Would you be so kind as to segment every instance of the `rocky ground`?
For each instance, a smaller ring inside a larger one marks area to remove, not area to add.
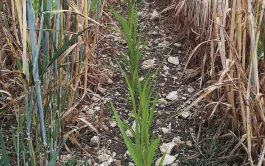
[[[191,136],[194,135],[194,117],[197,117],[196,110],[200,107],[196,107],[189,111],[181,112],[187,105],[191,104],[190,98],[200,89],[198,83],[194,77],[195,70],[189,69],[187,73],[183,74],[183,71],[185,63],[185,54],[183,50],[181,42],[175,42],[172,36],[173,27],[169,25],[165,25],[156,10],[152,9],[152,4],[145,3],[138,13],[141,22],[148,20],[144,31],[149,42],[145,52],[144,53],[140,71],[144,75],[148,69],[154,69],[158,67],[166,57],[170,54],[158,75],[156,82],[156,87],[160,100],[165,102],[157,104],[157,108],[156,113],[157,117],[152,128],[152,133],[162,139],[156,160],[160,157],[163,152],[168,151],[168,154],[165,159],[165,163],[173,165],[177,165],[181,154],[185,155],[184,149],[188,149],[194,146],[194,144]],[[101,165],[133,165],[130,160],[126,147],[123,141],[117,124],[112,118],[111,111],[107,103],[103,108],[104,114],[103,119],[103,123],[107,129],[97,136],[92,137],[91,140],[90,145],[97,145],[98,137],[100,140],[100,150],[96,161]],[[129,95],[123,78],[116,65],[114,58],[105,57],[104,61],[112,65],[115,70],[115,76],[113,80],[113,83],[106,93],[103,99],[112,101],[123,119],[128,121],[133,127],[133,121],[130,116],[130,107],[122,99]],[[109,41],[115,41],[114,48],[120,48],[118,54],[126,54],[126,47],[123,48],[123,41],[120,34],[113,34],[110,36]]]
[[[183,72],[185,64],[185,41],[180,41],[174,36],[175,30],[174,26],[165,20],[161,12],[164,9],[155,4],[145,2],[139,10],[138,14],[140,19],[140,23],[146,21],[144,32],[149,42],[147,47],[143,55],[143,60],[141,64],[140,72],[142,76],[150,69],[156,69],[169,54],[157,77],[155,87],[161,101],[156,108],[156,118],[153,123],[152,130],[153,135],[161,138],[161,140],[154,163],[162,156],[162,153],[167,152],[164,164],[173,166],[180,165],[219,165],[221,161],[227,159],[216,157],[219,152],[218,146],[227,142],[223,140],[213,141],[213,138],[219,128],[214,123],[210,125],[203,120],[203,106],[196,105],[189,110],[183,112],[184,108],[191,104],[196,93],[200,91],[199,78],[199,71],[191,68]],[[122,119],[127,121],[133,127],[134,123],[130,115],[130,106],[122,99],[129,96],[124,80],[116,64],[115,60],[119,60],[122,55],[126,54],[126,47],[124,42],[119,33],[112,32],[105,36],[100,53],[101,54],[100,63],[113,72],[113,78],[108,80],[109,86],[97,88],[100,95],[93,97],[94,102],[89,106],[83,106],[82,110],[99,122],[98,131],[93,130],[87,131],[80,131],[82,137],[79,146],[89,152],[89,161],[93,165],[107,166],[110,165],[127,165],[132,166],[134,165],[130,159],[118,127],[112,116],[112,112],[109,106],[109,101],[113,102]],[[121,13],[125,11],[122,6],[115,6]],[[207,135],[201,133],[207,130]],[[221,157],[226,153],[220,153]],[[65,158],[71,157],[66,155]]]

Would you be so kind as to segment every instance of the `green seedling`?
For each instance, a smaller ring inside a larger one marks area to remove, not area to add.
[[[122,34],[125,40],[128,47],[128,58],[126,60],[129,67],[128,75],[118,61],[117,63],[121,71],[124,78],[129,91],[130,97],[130,104],[132,107],[132,117],[134,118],[136,126],[135,131],[127,124],[120,118],[112,102],[110,102],[113,114],[117,122],[121,132],[122,136],[127,147],[130,155],[135,164],[139,166],[151,166],[153,162],[156,150],[160,141],[159,137],[155,139],[151,138],[150,133],[151,126],[154,118],[155,106],[158,101],[158,96],[152,99],[154,88],[153,86],[154,80],[161,66],[161,64],[154,74],[150,74],[149,71],[145,76],[144,81],[139,81],[139,65],[142,58],[142,54],[147,44],[147,40],[143,40],[142,33],[142,29],[140,30],[140,34],[138,34],[138,26],[137,3],[136,1],[128,0],[128,7],[127,20],[118,14],[112,6],[111,11],[119,22],[122,28]],[[129,138],[126,133],[127,128],[132,133],[133,139]],[[159,164],[162,165],[165,154]]]

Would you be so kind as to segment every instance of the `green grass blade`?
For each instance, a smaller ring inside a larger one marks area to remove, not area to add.
[[[56,161],[57,157],[58,156],[60,151],[65,144],[69,137],[72,132],[76,131],[76,129],[69,131],[65,136],[64,134],[63,141],[61,143],[60,147],[52,154],[51,159],[48,165],[49,166],[55,166],[56,165]]]
[[[166,151],[163,155],[161,160],[160,161],[158,166],[163,166],[163,162],[165,158],[166,154]]]
[[[90,28],[88,27],[84,29],[84,30],[80,32],[75,35],[70,39],[61,47],[56,51],[53,57],[49,63],[45,68],[46,69],[41,70],[44,72],[40,75],[43,75],[46,70],[50,65],[54,63],[56,59],[58,59],[59,56],[62,55],[63,52],[67,50],[70,46],[77,38],[79,36],[87,30]]]
[[[137,165],[142,166],[143,164],[139,156],[140,155],[136,153],[136,151],[135,147],[132,142],[130,138],[127,136],[125,132],[125,128],[122,121],[119,116],[112,102],[110,102],[111,106],[111,107],[113,111],[114,116],[118,124],[118,128],[119,127],[125,143],[132,158]]]
[[[151,166],[152,163],[154,158],[155,152],[155,151],[157,148],[160,141],[160,139],[158,138],[154,140],[153,140],[151,144],[150,145],[148,153],[147,165],[150,166]]]
[[[10,165],[9,158],[7,154],[5,143],[2,133],[2,129],[0,129],[0,135],[1,149],[2,154],[3,162],[5,166],[9,166]]]

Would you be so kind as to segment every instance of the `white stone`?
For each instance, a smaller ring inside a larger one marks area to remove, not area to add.
[[[154,66],[155,60],[153,59],[149,59],[151,60],[145,60],[142,64],[142,68],[145,69],[154,68]]]
[[[144,77],[140,77],[139,80],[139,81],[143,81],[144,79]]]
[[[160,147],[161,154],[162,153],[166,152],[167,154],[171,154],[172,150],[175,146],[176,144],[174,142],[170,142],[168,143],[163,143]]]
[[[170,56],[168,59],[168,62],[174,64],[175,65],[179,65],[179,61],[178,57],[174,57]]]
[[[112,84],[113,83],[112,79],[108,78],[107,82],[108,84]]]
[[[181,47],[181,44],[179,43],[174,43],[174,46],[179,47]]]
[[[165,40],[163,41],[157,45],[159,46],[163,47],[161,46],[167,46],[171,44],[167,41]]]
[[[97,105],[94,109],[97,111],[101,110],[100,109],[99,105],[98,107]]]
[[[174,137],[172,141],[173,142],[177,145],[183,144],[186,143],[179,138],[181,137]]]
[[[193,93],[195,91],[194,88],[190,87],[187,88],[189,89],[187,89],[189,93]]]
[[[103,153],[99,155],[98,158],[100,162],[108,161],[110,157],[111,156],[105,153]]]
[[[130,163],[129,161],[128,166],[134,166],[134,165],[131,161]]]
[[[111,164],[114,160],[114,159],[110,157],[107,162],[109,164]]]
[[[164,134],[170,133],[169,132],[170,130],[168,128],[162,127],[161,129]]]
[[[117,126],[117,122],[115,121],[110,121],[109,123],[112,128],[113,126],[113,128]]]
[[[183,112],[182,111],[181,116],[184,118],[186,118],[190,116],[190,113],[187,111]]]
[[[176,157],[166,154],[163,162],[162,165],[163,166],[171,164],[176,160]],[[158,166],[162,158],[161,156],[157,161],[156,160],[155,166]]]
[[[186,145],[190,147],[192,147],[192,142],[190,141],[186,141]]]
[[[165,65],[164,67],[163,65],[163,70],[167,70],[165,71],[169,70],[169,67]]]
[[[94,147],[97,146],[98,146],[98,138],[99,140],[98,136],[93,136],[90,141],[90,146]]]
[[[153,20],[159,17],[159,13],[155,10],[151,13],[151,15],[150,19]]]
[[[169,93],[166,97],[166,99],[173,101],[173,100],[177,100],[178,98],[178,92],[177,91],[173,91]]]
[[[105,162],[102,163],[98,166],[108,166],[108,164],[105,160]]]
[[[133,135],[131,131],[127,129],[125,132],[128,137],[133,137]]]

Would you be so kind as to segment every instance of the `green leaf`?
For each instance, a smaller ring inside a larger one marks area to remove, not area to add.
[[[160,139],[158,138],[154,140],[153,140],[151,144],[150,145],[148,153],[148,161],[147,159],[148,166],[151,166],[155,153],[155,151],[157,148],[160,141]]]
[[[5,143],[2,133],[2,129],[0,129],[0,135],[1,149],[3,162],[5,166],[9,166],[10,165],[9,161],[9,157],[8,157],[5,145]]]
[[[63,46],[58,49],[55,53],[53,57],[49,63],[45,68],[46,69],[41,70],[44,72],[40,75],[42,76],[49,66],[54,63],[55,60],[58,59],[59,56],[70,47],[70,46],[77,38],[79,36],[87,30],[90,28],[88,27],[84,29],[84,30],[80,32],[75,35],[65,43],[64,44]]]
[[[61,149],[64,145],[68,139],[69,135],[73,132],[77,130],[75,129],[70,131],[63,137],[63,140],[59,148],[52,154],[51,159],[48,165],[49,166],[55,166],[56,165],[56,161],[57,157],[58,156]]]
[[[166,155],[166,151],[163,155],[161,160],[160,161],[158,166],[162,166],[164,160]]]
[[[143,164],[140,157],[141,154],[137,154],[136,151],[135,147],[132,142],[130,138],[126,135],[125,130],[125,128],[122,121],[119,116],[112,102],[110,102],[111,106],[111,107],[113,111],[114,116],[117,122],[125,143],[128,149],[129,153],[133,160],[137,165],[142,166]]]

